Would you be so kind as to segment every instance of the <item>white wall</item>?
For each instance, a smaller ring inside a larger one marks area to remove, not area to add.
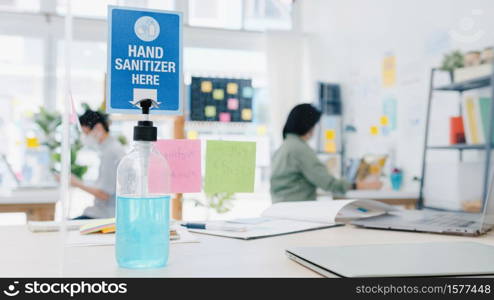
[[[490,0],[453,1],[449,0],[394,0],[374,0],[370,1],[352,0],[311,0],[302,2],[302,18],[303,30],[307,35],[310,65],[310,82],[315,85],[318,80],[342,84],[345,124],[351,124],[357,127],[357,133],[346,135],[348,156],[357,157],[367,153],[387,153],[394,152],[396,165],[404,168],[408,179],[416,175],[420,175],[422,151],[424,136],[424,123],[430,68],[438,66],[444,53],[456,49],[464,50],[481,49],[494,44],[494,11],[494,2]],[[456,94],[445,94],[437,96],[431,138],[437,144],[448,144],[448,117],[457,113]],[[384,99],[390,97],[397,98],[397,129],[389,135],[375,137],[370,135],[370,126],[379,124]],[[389,53],[396,56],[397,66],[397,84],[391,88],[383,88],[381,80],[382,59]],[[452,156],[444,153],[440,157]]]

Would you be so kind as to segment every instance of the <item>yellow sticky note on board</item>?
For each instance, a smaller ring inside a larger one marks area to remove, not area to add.
[[[40,146],[39,140],[35,137],[31,138],[26,138],[26,144],[27,148],[36,148]]]
[[[379,130],[378,126],[371,126],[370,129],[370,134],[374,136],[375,136],[379,134]]]
[[[241,115],[242,119],[245,120],[252,120],[252,110],[250,109],[243,109]]]
[[[236,83],[228,83],[227,86],[227,93],[230,94],[237,94],[238,92],[238,84]]]
[[[325,136],[326,140],[334,140],[336,136],[336,131],[333,129],[329,129],[331,130],[325,130]]]
[[[187,133],[187,139],[197,139],[198,137],[198,132],[194,130],[189,130]]]
[[[381,116],[380,119],[380,124],[383,126],[387,126],[389,124],[389,120],[388,116]]]
[[[205,116],[208,117],[215,117],[216,115],[216,107],[214,106],[206,106],[205,109]]]
[[[382,65],[382,81],[383,87],[391,87],[395,85],[396,79],[396,57],[394,56],[388,56],[384,58]]]
[[[263,136],[266,135],[267,131],[267,127],[264,125],[259,125],[257,128],[257,133],[259,136]]]
[[[218,100],[223,100],[224,98],[224,90],[222,89],[214,89],[213,92],[213,99]]]
[[[332,153],[336,153],[337,151],[336,147],[336,143],[333,141],[327,141],[324,148],[325,152]]]
[[[212,82],[210,81],[202,81],[201,84],[201,91],[204,93],[208,93],[212,91]]]

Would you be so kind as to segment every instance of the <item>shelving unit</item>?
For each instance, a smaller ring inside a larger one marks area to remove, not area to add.
[[[449,91],[458,92],[461,100],[464,91],[489,87],[491,88],[491,101],[494,101],[494,71],[491,72],[491,75],[485,76],[462,82],[456,83],[453,82],[453,74],[450,72],[451,84],[435,87],[434,84],[434,76],[439,69],[431,68],[429,87],[428,100],[426,118],[425,141],[423,151],[422,172],[418,205],[419,209],[424,207],[424,200],[423,189],[426,176],[426,164],[428,151],[441,150],[446,150],[459,151],[459,158],[461,162],[463,157],[462,155],[463,151],[474,150],[485,150],[485,162],[483,182],[483,205],[485,203],[489,181],[489,176],[491,156],[491,152],[494,148],[492,137],[493,133],[494,110],[494,106],[491,102],[489,118],[489,124],[491,124],[487,138],[486,144],[479,145],[459,144],[454,145],[434,146],[429,145],[428,136],[429,136],[431,113],[431,105],[434,97],[434,92]],[[460,115],[461,113],[461,104],[460,102]]]
[[[456,145],[436,146],[428,146],[428,149],[431,150],[481,150],[485,148],[485,145],[478,144],[474,145],[462,144],[456,144]]]
[[[339,84],[323,82],[317,82],[317,91],[318,99],[316,104],[320,109],[322,113],[321,118],[317,127],[317,136],[316,151],[320,159],[325,160],[330,157],[334,157],[336,156],[339,161],[339,176],[344,176],[344,154],[343,127],[342,109],[341,88]],[[326,129],[335,129],[335,137],[334,141],[336,145],[336,152],[325,152],[325,142],[327,142],[324,136]],[[330,123],[334,126],[326,127],[327,123]]]

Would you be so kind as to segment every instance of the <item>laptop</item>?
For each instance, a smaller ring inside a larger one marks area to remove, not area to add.
[[[475,276],[494,275],[494,246],[470,242],[436,242],[434,243],[420,243],[344,246],[334,247],[302,247],[286,249],[286,254],[289,258],[327,277],[375,277],[460,276]],[[457,212],[446,212],[426,210],[391,212],[385,215],[353,221],[352,223],[362,227],[384,229],[468,235],[480,235],[491,229],[494,223],[494,175],[490,182],[487,196],[482,213],[478,214],[472,214]]]
[[[487,197],[484,202],[484,207],[482,213],[472,213],[458,212],[438,211],[430,209],[408,210],[403,210],[389,213],[380,216],[352,221],[351,223],[358,226],[366,228],[426,232],[474,236],[483,234],[489,230],[494,226],[494,196],[493,185],[494,175],[491,179],[488,189]]]
[[[463,276],[487,276],[494,275],[494,246],[471,242],[430,242],[422,243],[384,244],[322,247],[302,247],[286,249],[286,254],[291,259],[326,277],[430,277]]]

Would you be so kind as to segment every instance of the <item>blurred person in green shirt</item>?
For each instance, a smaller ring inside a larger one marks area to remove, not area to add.
[[[329,173],[326,167],[318,158],[315,152],[307,143],[312,137],[314,133],[314,127],[320,121],[321,112],[310,104],[299,104],[292,109],[283,128],[283,143],[279,149],[275,152],[272,160],[271,189],[272,202],[316,200],[316,189],[318,188],[338,194],[344,194],[351,185],[347,182],[343,180],[339,180]]]

